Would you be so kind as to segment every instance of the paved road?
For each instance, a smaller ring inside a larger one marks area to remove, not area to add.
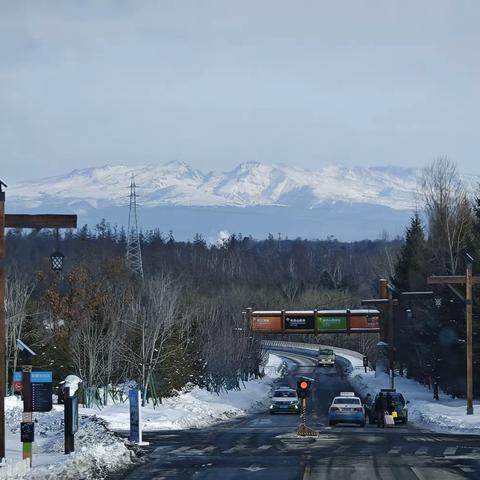
[[[292,353],[285,354],[290,366],[290,374],[281,382],[294,386],[298,375],[304,374],[315,379],[312,398],[309,407],[310,424],[320,432],[318,438],[300,438],[294,434],[299,421],[298,416],[272,416],[267,413],[261,413],[230,421],[209,428],[184,431],[168,431],[146,434],[144,439],[152,443],[148,462],[119,478],[133,480],[155,479],[170,480],[179,479],[218,480],[298,480],[318,479],[335,480],[398,480],[480,479],[480,436],[433,434],[408,426],[399,426],[392,429],[382,429],[369,425],[364,428],[343,426],[328,427],[327,411],[332,397],[342,391],[351,390],[340,363],[335,369],[312,368],[312,359]]]

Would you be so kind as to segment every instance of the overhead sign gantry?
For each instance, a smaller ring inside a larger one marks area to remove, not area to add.
[[[253,311],[250,307],[247,311],[247,315],[249,326],[252,331],[261,333],[302,334],[345,333],[375,333],[380,331],[380,314],[379,310],[373,309],[341,310],[301,310],[261,311]]]

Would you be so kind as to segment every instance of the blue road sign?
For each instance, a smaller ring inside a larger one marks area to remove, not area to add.
[[[140,411],[140,391],[137,389],[130,389],[129,392],[130,418],[130,434],[129,438],[131,442],[140,443],[141,441]]]
[[[53,383],[53,373],[50,371],[32,371],[30,375],[30,379],[31,383]],[[23,372],[21,371],[14,372],[13,380],[19,382],[23,380]]]

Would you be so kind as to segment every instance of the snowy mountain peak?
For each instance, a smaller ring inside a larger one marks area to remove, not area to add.
[[[130,176],[134,174],[143,207],[153,207],[171,205],[196,206],[263,206],[272,205],[311,208],[329,202],[347,202],[380,205],[399,210],[413,209],[415,204],[418,170],[393,166],[369,167],[346,167],[334,164],[315,170],[309,170],[283,165],[270,165],[257,162],[246,162],[227,172],[205,174],[184,162],[172,161],[162,165],[138,166],[109,165],[75,170],[66,174],[18,184],[9,188],[9,199],[28,208],[38,208],[43,205],[64,203],[70,206],[85,203],[93,207],[126,205]],[[477,184],[479,178],[469,180]]]

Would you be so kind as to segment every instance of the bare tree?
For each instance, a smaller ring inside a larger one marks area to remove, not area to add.
[[[454,275],[458,267],[460,255],[467,244],[472,220],[471,207],[465,187],[457,172],[456,164],[447,158],[440,158],[435,160],[427,167],[423,171],[420,182],[421,194],[429,221],[429,234],[433,252],[436,258],[439,268]]]
[[[16,340],[21,337],[24,324],[26,318],[27,304],[33,291],[33,285],[22,275],[15,269],[11,269],[7,278],[5,304],[6,302],[6,336],[7,340],[6,349],[6,359],[7,363],[6,376],[6,380],[8,385],[8,377],[10,370],[15,371],[17,366],[18,356],[18,350],[16,347]]]
[[[157,403],[157,394],[154,382],[154,371],[169,357],[174,357],[183,346],[181,340],[186,339],[178,333],[184,331],[181,325],[184,318],[180,316],[180,289],[170,276],[160,276],[146,281],[141,287],[139,293],[132,303],[130,317],[128,325],[133,334],[128,340],[127,348],[130,352],[130,362],[136,377],[140,379],[140,387],[142,391],[142,404],[144,406],[149,392]],[[168,341],[174,336],[178,340],[174,345]],[[134,334],[137,341],[131,341]]]

